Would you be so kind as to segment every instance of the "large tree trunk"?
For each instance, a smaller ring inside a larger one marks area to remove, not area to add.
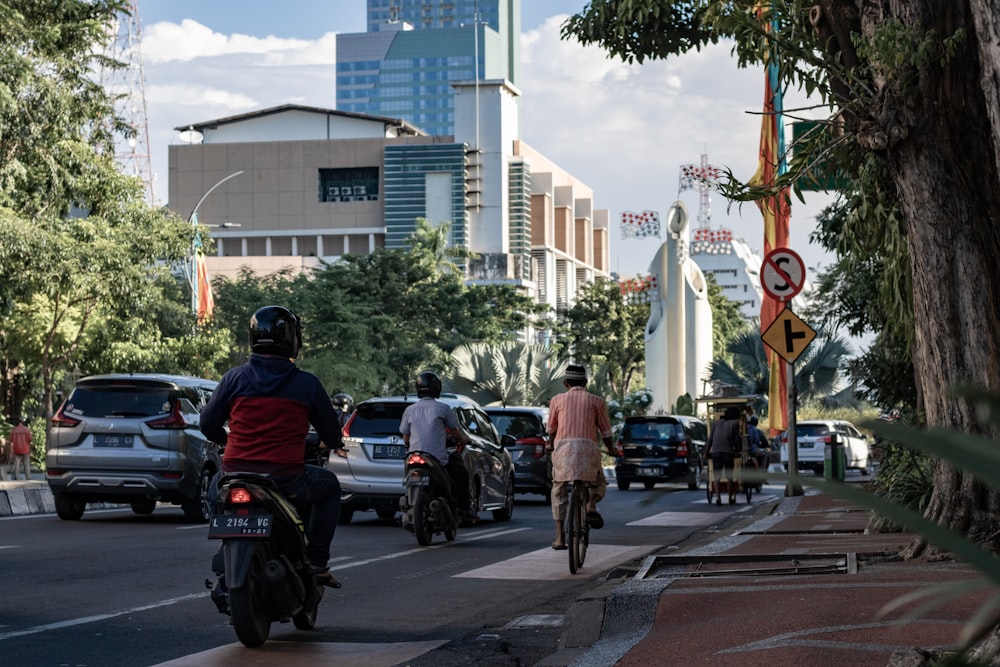
[[[974,385],[1000,390],[1000,178],[998,26],[1000,11],[995,0],[884,0],[880,3],[859,0],[865,36],[894,18],[918,36],[930,31],[940,40],[964,29],[967,38],[942,68],[936,59],[920,69],[887,66],[881,77],[875,76],[876,99],[869,120],[886,141],[885,151],[898,191],[898,199],[905,218],[912,269],[915,334],[913,360],[929,425],[980,433],[974,409],[948,393],[956,385]],[[996,548],[998,491],[979,484],[969,475],[940,462],[936,468],[933,494],[925,515]]]

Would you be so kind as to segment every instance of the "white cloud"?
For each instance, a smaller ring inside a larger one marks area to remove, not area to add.
[[[143,30],[142,52],[144,61],[149,63],[186,62],[201,58],[209,58],[236,54],[243,56],[264,56],[256,62],[274,66],[330,64],[335,64],[335,34],[329,33],[317,40],[290,39],[271,36],[262,38],[241,34],[226,35],[215,31],[191,19],[185,19],[179,24],[168,22],[158,22]]]

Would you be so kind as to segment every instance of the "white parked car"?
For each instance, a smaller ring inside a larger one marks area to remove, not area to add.
[[[867,434],[863,434],[850,422],[839,420],[809,420],[796,423],[797,443],[797,469],[802,470],[811,470],[821,476],[824,472],[826,445],[830,444],[833,434],[839,434],[845,453],[845,470],[854,469],[860,470],[863,475],[867,475],[872,462]],[[788,469],[787,432],[781,435],[781,462],[787,472]]]

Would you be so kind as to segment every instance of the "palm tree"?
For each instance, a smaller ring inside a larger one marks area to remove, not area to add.
[[[721,357],[713,360],[708,369],[709,380],[715,385],[735,387],[741,395],[759,395],[759,400],[755,402],[755,409],[766,416],[770,376],[764,345],[754,319],[754,327],[738,335],[726,348],[732,356],[731,364]],[[820,401],[839,403],[849,402],[847,394],[853,393],[850,388],[842,391],[839,387],[842,377],[841,368],[844,360],[852,351],[843,336],[815,340],[799,358],[794,365],[796,386],[799,400],[803,402]]]
[[[449,375],[444,379],[448,388],[456,393],[467,395],[483,405],[541,405],[547,403],[550,398],[563,390],[562,380],[568,361],[555,359],[551,351],[542,345],[517,342],[506,342],[497,344],[479,343],[457,347],[452,354]]]
[[[437,273],[449,273],[460,275],[462,272],[456,261],[463,261],[473,258],[474,254],[464,248],[450,245],[448,237],[450,225],[447,221],[435,226],[425,218],[420,217],[415,219],[415,230],[407,237],[413,251],[411,256],[418,257],[423,253],[427,260],[433,263],[433,267]]]

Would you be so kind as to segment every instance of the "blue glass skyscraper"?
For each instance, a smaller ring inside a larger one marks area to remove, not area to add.
[[[520,0],[368,0],[367,32],[337,35],[337,108],[341,110],[403,119],[433,135],[454,135],[454,108],[452,82],[491,79],[501,79],[517,85],[519,66]]]

